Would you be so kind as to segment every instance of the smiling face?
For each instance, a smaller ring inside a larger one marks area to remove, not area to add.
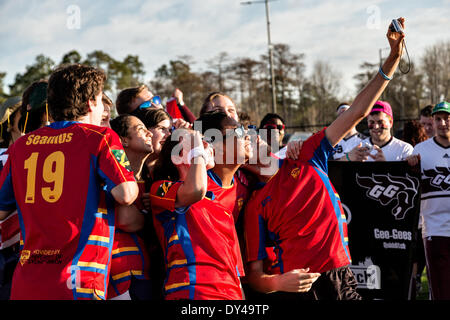
[[[374,142],[382,142],[380,143],[387,142],[391,138],[391,134],[390,130],[392,127],[392,121],[386,113],[382,112],[377,112],[379,113],[370,114],[367,119],[369,131],[371,137]]]
[[[433,115],[433,118],[434,124],[436,131],[436,136],[444,140],[450,141],[450,114],[446,112],[438,112]]]
[[[235,119],[228,117],[222,121],[222,128],[223,140],[213,144],[217,155],[216,160],[222,163],[234,165],[239,164],[243,164],[250,159],[253,155],[253,150],[251,147],[251,142],[249,138],[244,131],[244,136],[239,136],[235,129],[241,126]]]
[[[421,115],[420,118],[419,122],[422,124],[429,138],[433,137],[435,134],[434,122],[433,117],[428,117]]]
[[[131,115],[128,119],[128,124],[127,137],[122,138],[124,147],[126,152],[132,152],[146,154],[153,153],[152,134],[138,118]]]
[[[162,146],[171,133],[171,129],[172,125],[170,120],[167,119],[160,122],[154,127],[149,129],[150,131],[153,135],[152,139],[153,143],[153,149],[155,154],[159,154],[162,148]]]

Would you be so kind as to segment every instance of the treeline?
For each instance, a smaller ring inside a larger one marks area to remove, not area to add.
[[[204,98],[210,91],[223,91],[231,96],[241,110],[247,112],[257,125],[264,114],[272,111],[272,105],[269,68],[267,55],[262,55],[257,60],[246,57],[234,58],[224,51],[206,62],[207,71],[197,71],[193,70],[194,60],[191,56],[181,56],[162,65],[155,71],[153,77],[146,77],[143,64],[137,55],[128,55],[121,61],[100,50],[93,51],[84,58],[74,50],[65,54],[58,63],[43,55],[38,55],[33,64],[26,67],[24,72],[16,74],[14,81],[9,87],[9,93],[2,91],[5,74],[0,72],[0,103],[10,96],[21,95],[23,91],[31,82],[43,78],[47,78],[54,68],[61,64],[74,63],[81,63],[101,68],[106,72],[108,78],[105,90],[113,99],[121,89],[146,83],[153,92],[165,98],[170,97],[175,87],[183,90],[185,102],[197,115]],[[329,123],[334,119],[337,104],[344,99],[351,101],[352,97],[341,97],[340,92],[341,76],[337,68],[325,61],[317,60],[313,66],[310,74],[306,74],[305,55],[301,53],[293,53],[288,44],[274,44],[274,65],[277,107],[277,112],[286,119],[288,126],[310,130]],[[427,104],[434,104],[448,97],[450,82],[450,41],[437,43],[427,48],[421,57],[414,61],[411,56],[411,68],[407,75],[398,70],[390,84],[383,94],[382,99],[391,102],[396,120],[403,119],[417,118],[419,110]],[[359,91],[376,73],[382,61],[361,63],[359,73],[355,75]],[[401,70],[408,69],[408,59],[402,60]]]

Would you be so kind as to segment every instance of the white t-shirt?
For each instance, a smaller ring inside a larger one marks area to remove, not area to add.
[[[405,159],[412,154],[414,148],[408,143],[398,139],[393,136],[390,141],[386,145],[381,146],[381,151],[382,149],[386,161],[401,161]],[[374,145],[373,144],[370,137],[363,140],[363,144],[366,143],[370,145]],[[378,152],[372,149],[371,155],[374,155]],[[367,161],[374,161],[370,156]]]
[[[415,146],[413,154],[420,154],[421,158],[421,167],[422,179],[421,186],[422,190],[421,197],[421,208],[422,232],[423,238],[431,236],[441,236],[450,237],[450,147],[444,147],[437,143],[434,137],[420,143]]]
[[[344,154],[349,152],[355,147],[362,141],[367,138],[366,136],[360,133],[355,133],[355,134],[346,139],[347,138],[344,138],[338,143],[334,149],[333,158],[334,159],[336,160],[341,158],[346,155]]]

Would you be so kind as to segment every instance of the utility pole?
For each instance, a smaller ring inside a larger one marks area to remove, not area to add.
[[[269,5],[268,2],[271,1],[276,1],[274,0],[264,0],[256,1],[257,0],[253,1],[241,2],[242,5],[250,5],[254,3],[260,3],[265,2],[266,18],[267,27],[268,47],[269,62],[270,70],[271,85],[272,105],[272,112],[275,113],[277,112],[276,96],[275,77],[274,73],[273,52],[273,46],[271,42],[270,29],[269,9]]]

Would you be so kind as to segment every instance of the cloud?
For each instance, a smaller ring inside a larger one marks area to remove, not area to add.
[[[42,53],[59,62],[63,55],[71,50],[76,49],[85,57],[87,53],[101,49],[117,59],[122,59],[129,54],[138,55],[147,70],[145,81],[152,79],[155,70],[161,65],[182,55],[191,55],[196,61],[195,68],[205,69],[207,60],[226,50],[232,58],[249,57],[256,59],[267,52],[267,35],[264,3],[241,6],[240,1],[220,0],[211,1],[195,0],[186,1],[180,0],[152,1],[133,0],[125,1],[65,1],[43,0],[38,2],[8,0],[0,3],[0,40],[2,47],[0,58],[0,71],[8,72],[6,84],[12,83],[15,73],[25,71],[25,66],[33,63],[35,56]],[[306,53],[305,62],[309,73],[316,59],[326,61],[342,74],[343,90],[354,90],[353,76],[358,72],[359,65],[364,61],[377,62],[379,58],[379,50],[388,46],[383,30],[392,18],[404,14],[408,19],[408,47],[412,58],[417,59],[427,46],[448,38],[447,29],[450,14],[449,0],[441,1],[431,0],[424,4],[419,1],[388,1],[374,0],[356,1],[344,0],[339,1],[285,0],[270,2],[271,37],[273,43],[287,43],[293,53]],[[81,29],[67,29],[68,6],[73,4],[80,8]],[[379,8],[379,25],[368,26],[368,20],[374,12],[369,8]]]

